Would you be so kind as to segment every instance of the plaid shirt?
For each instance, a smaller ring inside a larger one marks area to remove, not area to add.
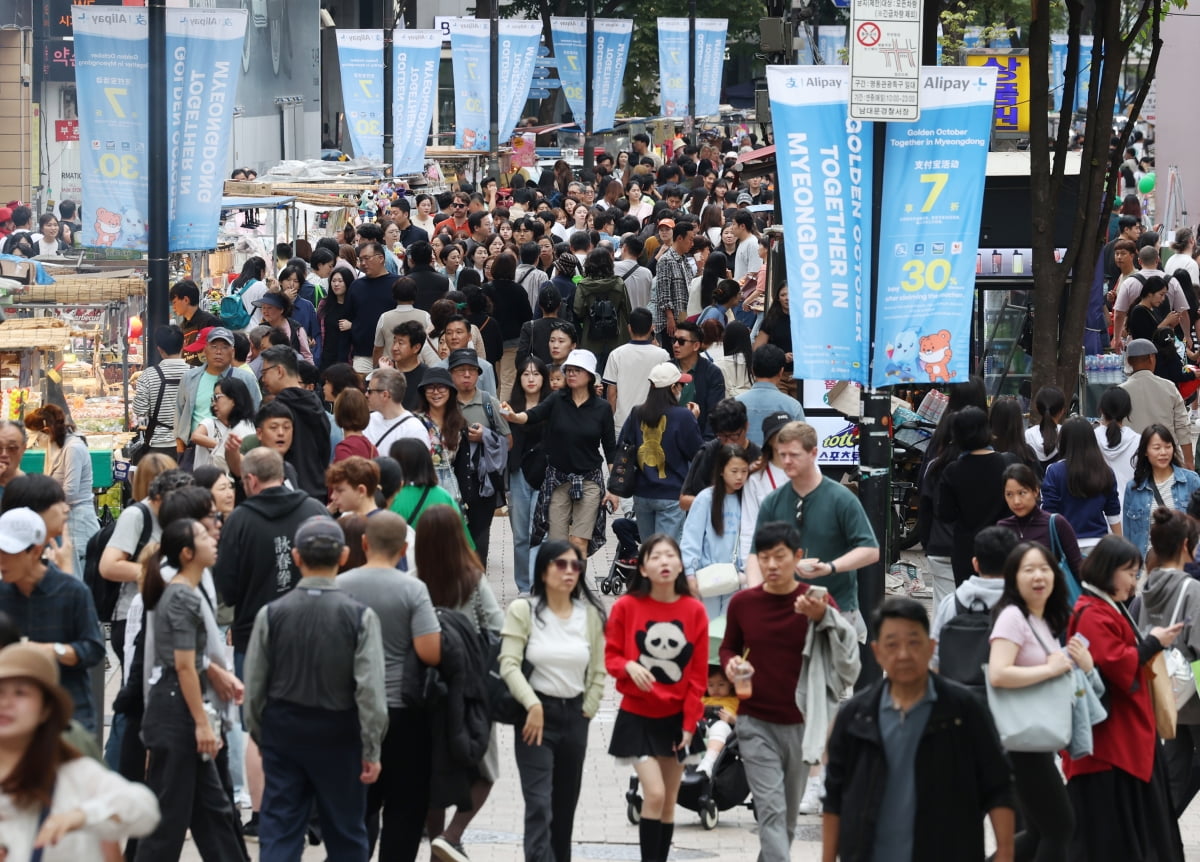
[[[14,584],[0,583],[0,611],[9,615],[23,636],[36,643],[60,643],[74,648],[79,662],[74,666],[59,665],[62,685],[70,694],[75,705],[75,718],[91,731],[96,725],[96,714],[91,697],[90,668],[104,659],[104,641],[90,591],[81,580],[64,573],[52,565],[47,565],[45,574],[27,597]]]
[[[656,287],[653,299],[654,307],[654,325],[657,331],[666,327],[666,309],[672,309],[677,323],[685,319],[688,299],[688,285],[691,276],[687,261],[673,248],[669,248],[658,261],[656,269]]]

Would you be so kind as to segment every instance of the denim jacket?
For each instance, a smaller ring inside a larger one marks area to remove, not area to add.
[[[1127,483],[1123,505],[1123,534],[1144,556],[1149,546],[1150,513],[1156,504],[1152,476],[1138,485],[1133,479]],[[1193,491],[1200,490],[1200,475],[1175,464],[1171,500],[1163,500],[1174,509],[1186,511]]]

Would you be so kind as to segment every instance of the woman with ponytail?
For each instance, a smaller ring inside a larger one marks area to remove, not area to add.
[[[1126,484],[1133,478],[1135,461],[1140,435],[1124,424],[1128,420],[1132,408],[1130,396],[1124,388],[1112,387],[1102,395],[1099,405],[1101,424],[1095,431],[1102,455],[1113,472],[1116,479],[1119,499],[1123,507]]]
[[[1052,386],[1046,386],[1039,390],[1034,400],[1034,408],[1040,419],[1039,424],[1026,430],[1026,440],[1044,466],[1058,459],[1058,431],[1066,411],[1066,400],[1062,390]]]

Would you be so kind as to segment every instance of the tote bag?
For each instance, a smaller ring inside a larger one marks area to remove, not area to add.
[[[1031,686],[1019,688],[997,688],[992,685],[985,664],[984,669],[988,705],[1003,747],[1008,752],[1055,752],[1065,749],[1070,741],[1072,730],[1072,705],[1075,692],[1074,674],[1067,673]],[[1031,626],[1032,632],[1047,654],[1051,653]]]

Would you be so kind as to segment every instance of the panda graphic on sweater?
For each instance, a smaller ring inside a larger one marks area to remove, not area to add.
[[[667,684],[678,683],[683,677],[684,671],[694,651],[694,647],[686,638],[683,624],[677,620],[668,622],[648,622],[644,630],[636,633],[635,638],[639,651],[638,663],[651,672],[657,682]]]

